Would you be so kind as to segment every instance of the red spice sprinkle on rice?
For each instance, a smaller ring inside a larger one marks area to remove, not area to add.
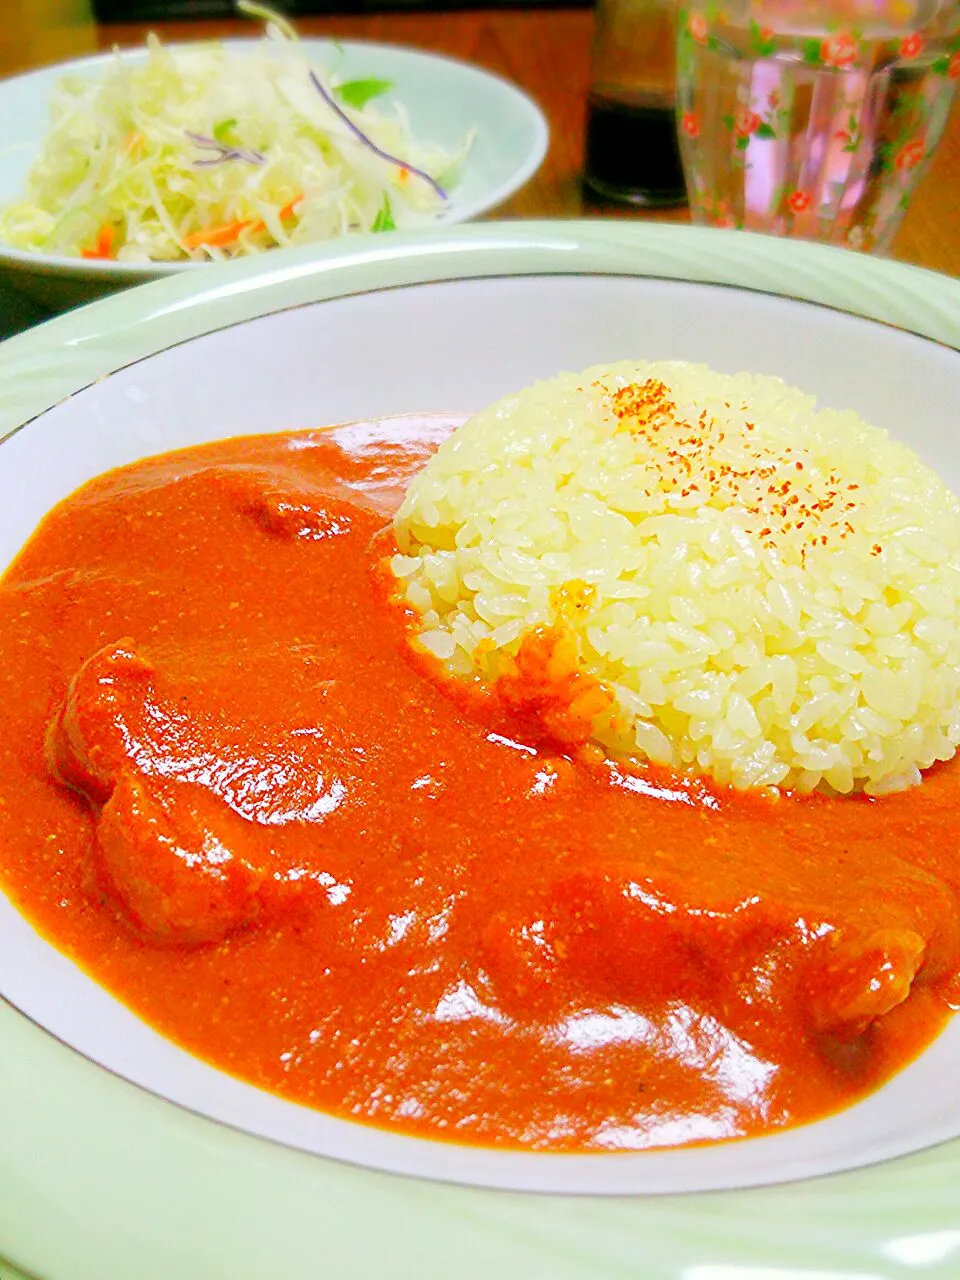
[[[847,516],[858,509],[858,503],[845,497],[859,488],[858,484],[845,484],[833,470],[825,476],[798,477],[805,469],[803,461],[785,457],[795,451],[788,445],[778,452],[768,444],[740,442],[745,460],[725,461],[721,447],[727,435],[706,411],[701,411],[695,424],[685,419],[678,411],[672,392],[663,382],[652,377],[643,382],[631,383],[613,390],[598,382],[592,384],[607,393],[609,406],[618,423],[637,440],[646,439],[664,459],[660,469],[661,482],[686,499],[699,490],[691,477],[706,478],[705,505],[741,508],[745,515],[764,523],[757,535],[769,550],[781,550],[777,541],[785,534],[813,526],[806,539],[806,546],[826,546],[831,538],[842,539],[854,530]],[[744,421],[744,432],[755,432],[754,422]],[[801,546],[801,562],[806,560]]]

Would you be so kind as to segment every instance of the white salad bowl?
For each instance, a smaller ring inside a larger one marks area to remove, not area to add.
[[[537,171],[547,150],[548,130],[542,112],[530,98],[509,82],[467,63],[397,46],[360,42],[343,43],[306,38],[299,43],[311,63],[327,68],[335,63],[340,79],[373,78],[389,81],[394,88],[380,100],[386,109],[395,100],[408,110],[412,137],[454,151],[471,131],[475,136],[458,183],[449,193],[449,203],[435,221],[438,226],[470,220],[502,203]],[[0,241],[0,283],[55,311],[149,280],[201,269],[209,264],[188,262],[135,264],[39,254],[16,249]],[[18,196],[49,126],[49,106],[54,87],[65,74],[97,78],[117,55],[112,53],[44,68],[0,82],[0,206]],[[263,47],[260,39],[222,41],[229,51],[251,54]],[[145,61],[146,49],[122,51],[123,60]]]

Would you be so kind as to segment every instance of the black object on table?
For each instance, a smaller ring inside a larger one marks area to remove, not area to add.
[[[593,0],[496,0],[492,3],[488,0],[267,0],[272,8],[289,17],[395,11],[435,11],[465,9],[502,8],[590,8]],[[94,17],[101,22],[136,22],[229,17],[238,15],[233,0],[93,0]]]
[[[686,186],[678,144],[675,114],[670,107],[637,105],[591,94],[587,106],[585,183],[587,187],[602,198],[654,208],[683,204],[686,200]]]

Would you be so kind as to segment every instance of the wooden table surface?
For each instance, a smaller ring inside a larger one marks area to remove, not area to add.
[[[592,14],[589,10],[496,11],[342,16],[298,20],[301,34],[399,43],[471,61],[515,81],[538,101],[549,119],[551,146],[541,171],[493,216],[512,218],[606,216],[687,221],[686,211],[640,212],[594,203],[581,191],[585,101],[588,85]],[[89,0],[3,0],[4,20],[0,25],[0,77],[63,59],[141,42],[151,28],[170,41],[256,33],[257,26],[245,21],[189,21],[114,25],[96,24],[89,15]],[[894,257],[960,276],[960,109],[956,112],[894,246]]]

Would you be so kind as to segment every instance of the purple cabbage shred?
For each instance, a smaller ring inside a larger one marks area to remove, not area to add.
[[[443,201],[448,201],[447,194],[430,175],[406,161],[383,150],[372,141],[343,110],[323,85],[315,73],[310,71],[310,78],[315,88],[326,103],[347,126],[357,139],[378,156],[394,166],[405,169],[427,183]]]
[[[200,167],[216,165],[229,161],[237,160],[248,164],[259,165],[265,163],[265,156],[257,150],[236,147],[224,144],[212,137],[185,129],[186,136],[200,149],[218,153],[205,158],[192,161],[193,167]]]

